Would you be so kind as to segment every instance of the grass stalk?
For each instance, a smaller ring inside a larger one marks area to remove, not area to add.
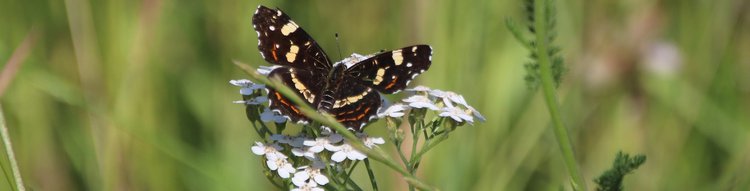
[[[26,190],[23,182],[15,155],[12,146],[8,129],[5,123],[4,114],[2,110],[2,106],[0,104],[0,135],[3,141],[5,148],[6,155],[8,158],[13,176],[15,181],[15,187],[17,191],[24,191]]]
[[[544,96],[552,120],[554,133],[562,153],[568,172],[572,179],[571,183],[574,190],[586,190],[585,181],[579,169],[572,145],[566,128],[563,122],[555,89],[555,83],[553,79],[551,64],[548,52],[549,45],[547,39],[548,34],[547,27],[547,18],[545,15],[548,5],[545,3],[553,3],[549,0],[535,0],[534,2],[535,12],[534,10],[535,18],[534,23],[536,31],[535,36],[537,44],[535,48],[537,53],[540,67],[540,74]]]
[[[352,147],[366,154],[369,158],[382,163],[402,175],[404,179],[407,183],[423,190],[437,190],[415,177],[406,169],[400,166],[381,149],[378,146],[371,149],[366,147],[353,133],[331,116],[319,113],[314,109],[312,108],[289,88],[284,85],[278,80],[271,80],[264,76],[257,73],[254,68],[246,64],[234,60],[234,64],[240,68],[254,80],[273,88],[283,95],[291,100],[302,112],[305,116],[326,126],[334,129],[347,140],[348,140]]]

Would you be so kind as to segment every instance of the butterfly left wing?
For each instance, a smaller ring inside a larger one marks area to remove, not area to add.
[[[356,64],[347,69],[347,73],[355,78],[361,84],[373,87],[379,91],[384,93],[391,94],[402,90],[418,75],[429,69],[431,62],[432,48],[427,45],[415,45],[387,52],[381,53]]]
[[[331,62],[323,50],[313,38],[301,28],[287,15],[281,11],[268,8],[260,5],[253,16],[252,20],[253,26],[258,35],[258,48],[262,57],[270,63],[313,71],[327,72],[331,66]]]
[[[320,102],[321,89],[324,81],[322,76],[316,75],[312,72],[299,69],[285,67],[281,67],[275,69],[269,73],[269,78],[278,78],[285,86],[289,87],[301,98],[311,105],[311,106]],[[301,111],[293,102],[272,88],[269,87],[268,97],[270,102],[269,108],[282,114],[289,117],[292,122],[304,122],[308,121],[306,116]]]

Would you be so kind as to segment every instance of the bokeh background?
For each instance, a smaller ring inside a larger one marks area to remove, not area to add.
[[[485,122],[463,127],[426,156],[418,176],[442,190],[550,190],[569,189],[568,176],[548,120],[548,112],[539,91],[529,88],[523,79],[529,53],[507,32],[505,18],[526,21],[522,0],[349,1],[345,0],[289,1],[186,1],[164,0],[118,1],[83,0],[0,0],[0,62],[7,71],[0,84],[7,84],[0,101],[25,184],[33,190],[273,190],[261,172],[262,160],[248,151],[252,143],[259,139],[244,116],[243,106],[231,103],[241,97],[228,80],[248,77],[232,64],[232,59],[255,65],[268,65],[258,55],[256,35],[249,21],[258,4],[281,8],[317,40],[332,58],[338,58],[334,33],[339,32],[342,54],[368,53],[422,43],[434,46],[433,66],[414,83],[460,93],[489,119]],[[557,44],[568,68],[559,90],[561,105],[583,174],[592,189],[593,179],[609,167],[617,151],[648,155],[647,163],[624,180],[628,190],[750,190],[750,179],[750,23],[750,2],[745,0],[557,0]],[[403,181],[391,170],[377,164],[375,171],[382,190],[405,189]],[[0,178],[0,190],[11,190],[10,168],[5,154],[0,154],[4,178]],[[382,122],[368,127],[369,134],[385,135]],[[368,185],[365,171],[355,172],[360,185]]]

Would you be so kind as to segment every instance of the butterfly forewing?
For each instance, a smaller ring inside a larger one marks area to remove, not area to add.
[[[418,75],[424,72],[430,67],[431,63],[432,48],[427,45],[416,45],[381,53],[354,65],[347,69],[347,73],[355,78],[364,85],[371,86],[381,92],[390,94],[402,90]]]
[[[314,40],[287,15],[279,10],[271,9],[260,5],[253,16],[252,20],[253,26],[258,35],[258,46],[261,56],[267,61],[274,64],[286,66],[313,71],[326,71],[331,67],[331,63],[322,49]]]
[[[277,78],[285,85],[290,88],[301,98],[311,105],[319,102],[322,88],[324,81],[323,76],[315,75],[314,72],[298,69],[282,67],[273,70],[269,75],[269,78]],[[290,100],[282,95],[272,88],[268,88],[269,90],[268,96],[271,104],[268,106],[273,110],[280,112],[281,114],[289,116],[291,120],[296,122],[301,121],[306,121],[307,118],[303,115],[297,106]]]

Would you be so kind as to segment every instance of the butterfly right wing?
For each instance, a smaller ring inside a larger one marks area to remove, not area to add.
[[[327,72],[331,67],[331,62],[323,50],[316,41],[294,22],[288,15],[277,9],[272,9],[263,6],[259,6],[252,18],[253,26],[258,35],[258,46],[261,56],[267,61],[273,64],[292,67],[312,71],[323,71]]]
[[[285,67],[281,67],[275,69],[269,73],[269,78],[278,78],[285,86],[289,87],[301,98],[307,102],[311,106],[320,102],[321,96],[321,89],[323,89],[324,84],[324,80],[322,76],[316,75],[312,72],[299,69]],[[269,107],[271,110],[276,111],[283,115],[288,116],[292,122],[306,123],[309,120],[301,111],[297,105],[277,91],[269,87],[268,97],[270,102]]]

